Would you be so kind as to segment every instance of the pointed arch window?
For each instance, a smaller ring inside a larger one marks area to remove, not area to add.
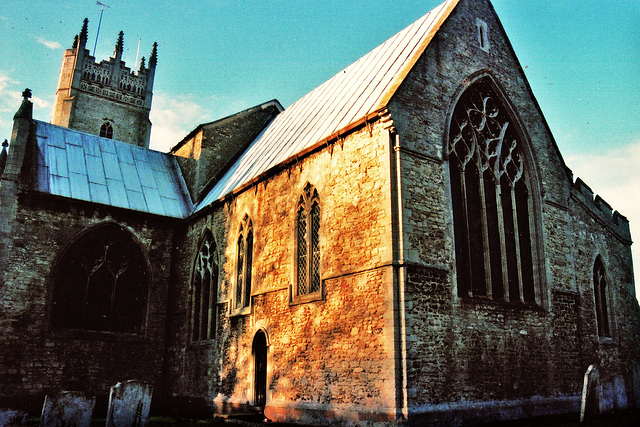
[[[105,122],[101,127],[100,132],[100,136],[103,137],[110,139],[113,139],[113,127],[110,122]]]
[[[536,279],[534,275],[534,242],[531,231],[533,209],[528,172],[524,162],[523,143],[516,124],[494,88],[489,78],[484,77],[465,90],[456,106],[450,123],[448,149],[451,184],[458,295],[464,297],[486,297],[514,302],[536,303]]]
[[[191,290],[192,321],[191,323],[192,341],[198,341],[209,340],[215,338],[217,311],[218,289],[218,278],[219,264],[216,245],[211,233],[207,231],[201,241],[194,265]]]
[[[322,297],[320,274],[320,205],[317,190],[311,184],[307,183],[299,199],[296,212],[296,271],[294,297],[307,298],[314,300]]]
[[[75,329],[93,331],[103,331],[142,334],[144,330],[147,307],[147,297],[150,281],[146,258],[142,251],[129,232],[115,224],[107,224],[92,228],[73,241],[56,264],[53,276],[55,280],[52,313],[52,328],[57,329]]]
[[[608,300],[607,295],[608,289],[604,264],[600,256],[595,261],[593,273],[593,279],[595,303],[596,317],[599,337],[604,338],[611,337],[610,317],[610,311],[608,305]]]
[[[252,274],[253,250],[253,229],[251,220],[246,214],[240,227],[237,243],[236,283],[235,292],[235,299],[234,306],[235,310],[242,310],[250,306],[251,298]]]

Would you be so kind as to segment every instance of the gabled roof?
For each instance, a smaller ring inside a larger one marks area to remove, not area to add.
[[[37,159],[34,172],[34,190],[43,193],[143,212],[163,216],[181,218],[188,216],[193,209],[174,156],[164,153],[62,127],[39,121],[34,121],[37,149],[36,153]]]
[[[414,23],[391,38],[286,109],[264,130],[214,187],[198,206],[197,211],[249,183],[270,169],[294,156],[355,126],[385,108],[393,95],[459,1],[447,0]]]

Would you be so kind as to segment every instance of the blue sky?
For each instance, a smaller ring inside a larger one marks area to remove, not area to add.
[[[106,0],[96,52],[98,60],[111,56],[120,29],[125,33],[124,59],[132,69],[140,38],[140,56],[149,56],[153,42],[157,40],[159,56],[152,111],[152,147],[165,150],[200,123],[207,122],[275,98],[286,107],[440,3],[442,0],[251,0],[210,0],[174,1]],[[602,197],[631,221],[633,237],[640,236],[640,99],[640,0],[576,0],[530,1],[496,0],[492,1],[568,166]],[[12,116],[20,104],[20,92],[27,86],[34,92],[34,118],[49,121],[63,50],[70,47],[86,16],[89,20],[89,47],[93,51],[100,10],[95,0],[3,0],[0,10],[0,139],[10,138]],[[634,247],[636,276],[640,274],[640,251]]]

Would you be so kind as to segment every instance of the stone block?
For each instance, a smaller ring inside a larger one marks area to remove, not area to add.
[[[118,383],[110,389],[109,405],[107,414],[106,427],[139,427],[147,425],[153,389],[150,385],[139,381],[132,380],[122,383]]]
[[[40,427],[70,427],[74,426],[81,427],[90,425],[95,403],[95,397],[89,398],[80,392],[70,391],[64,391],[55,395],[46,395],[44,403],[40,423]]]

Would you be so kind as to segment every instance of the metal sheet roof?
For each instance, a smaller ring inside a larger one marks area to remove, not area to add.
[[[411,25],[394,36],[289,107],[274,120],[257,138],[214,187],[198,206],[196,210],[200,210],[214,201],[241,187],[268,170],[318,143],[336,135],[342,130],[385,107],[398,87],[425,49],[437,31],[460,0],[448,0]]]
[[[42,122],[35,120],[35,130],[37,146],[37,158],[35,174],[35,190],[44,193],[170,217],[183,218],[189,215],[193,209],[183,180],[174,156],[164,153]]]

